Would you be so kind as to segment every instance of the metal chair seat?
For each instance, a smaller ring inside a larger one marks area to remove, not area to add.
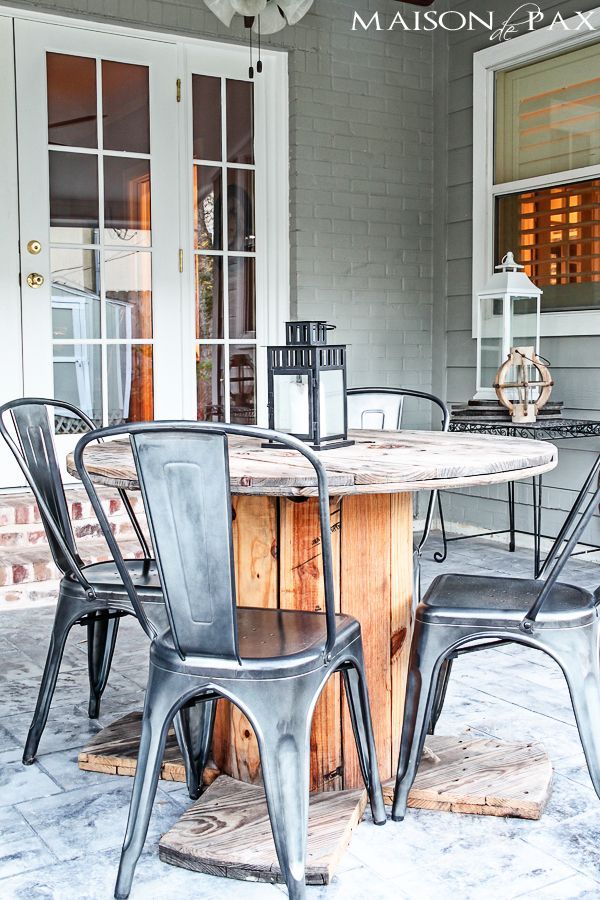
[[[120,575],[113,560],[91,564],[82,567],[82,571],[93,589],[97,599],[109,602],[113,599],[117,601],[125,601],[128,609],[132,609],[128,596]],[[125,562],[136,588],[143,598],[163,604],[162,591],[156,564],[154,560],[132,559]],[[67,578],[64,591],[75,590],[80,597],[84,590],[79,582],[72,578]]]
[[[416,612],[418,620],[432,624],[460,624],[507,627],[519,629],[524,615],[538,596],[542,585],[539,580],[489,576],[445,574],[434,579]],[[577,627],[588,624],[595,618],[598,599],[587,590],[567,583],[555,582],[536,620],[538,627]]]
[[[153,643],[151,653],[153,663],[171,671],[206,676],[211,670],[225,678],[229,672],[236,679],[272,678],[282,674],[299,675],[322,668],[327,639],[327,625],[325,615],[307,611],[238,607],[237,618],[239,649],[241,664],[234,660],[225,660],[189,655],[183,661],[176,649],[170,629],[161,634]],[[360,623],[353,618],[345,615],[336,615],[336,639],[331,653],[334,658],[360,637]],[[265,660],[269,660],[269,667],[265,669]]]

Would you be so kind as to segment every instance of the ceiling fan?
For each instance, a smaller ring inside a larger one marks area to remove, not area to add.
[[[260,46],[261,36],[275,33],[290,25],[296,24],[312,7],[314,0],[203,0],[207,6],[228,28],[236,14],[243,17],[245,28],[249,30],[250,58],[249,77],[254,78],[254,68],[252,62],[252,33],[257,34],[258,54],[256,70],[259,74],[262,70],[262,63],[260,59]],[[397,0],[408,4],[426,7],[431,5],[435,0]]]

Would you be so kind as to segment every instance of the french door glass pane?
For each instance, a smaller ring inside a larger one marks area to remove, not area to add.
[[[96,59],[55,53],[47,53],[47,72],[48,139],[50,144],[76,147],[97,148],[97,140]]]
[[[103,146],[105,150],[150,153],[149,90],[149,75],[147,67],[112,61],[102,61],[102,70]]]
[[[255,295],[255,257],[236,257],[230,256],[228,264],[229,324],[230,338],[256,338]]]
[[[194,214],[194,237],[196,249],[222,249],[222,171],[221,167],[194,165],[194,195],[195,199]]]
[[[50,151],[49,156],[50,224],[50,238],[52,242],[87,243],[94,243],[99,224],[98,207],[98,163],[96,155],[67,152]]]
[[[193,217],[195,260],[196,339],[219,342],[211,346],[197,345],[197,414],[200,419],[254,422],[256,413],[256,318],[255,201],[253,84],[249,82],[195,75],[192,79],[194,142],[193,178],[194,184]],[[222,145],[226,146],[226,161],[223,162]]]
[[[134,245],[148,246],[151,242],[150,179],[150,161],[145,159],[114,157],[106,156],[104,160],[104,197],[105,219],[105,241],[109,244],[125,243],[129,246]]]
[[[100,337],[100,282],[99,255],[96,250],[55,247],[50,250],[53,339],[67,339],[82,340]]]
[[[255,247],[254,206],[254,174],[253,170],[227,168],[227,212],[228,246],[230,250],[253,252]]]
[[[253,86],[251,82],[227,79],[226,95],[227,117],[227,161],[244,164],[254,164],[253,134],[254,128],[253,103]]]
[[[104,268],[105,280],[106,310],[107,334],[108,338],[132,339],[145,339],[152,338],[151,254],[145,251],[124,249],[106,251]]]
[[[223,337],[223,294],[222,257],[216,257],[197,255],[195,259],[196,265],[195,279],[196,283],[196,338],[217,339]]]
[[[153,419],[153,345],[125,344],[109,344],[107,350],[108,378],[108,420],[110,424],[137,421],[149,421]]]
[[[81,407],[99,424],[153,419],[153,345],[150,159],[130,155],[150,152],[149,68],[120,62],[47,54],[49,130],[50,143],[66,144],[74,150],[49,149],[52,324],[54,345],[54,395]],[[96,107],[102,110],[102,142],[96,142]],[[62,416],[56,427],[68,431],[69,424]]]
[[[192,78],[192,108],[193,130],[193,155],[195,159],[219,161],[222,157],[221,144],[221,78],[194,74]]]
[[[196,345],[197,396],[197,420],[212,421],[224,420],[224,391],[223,346],[208,346]]]
[[[99,427],[102,423],[101,358],[100,345],[80,344],[57,344],[53,346],[54,394],[55,398],[69,402],[82,409]]]
[[[251,424],[255,422],[256,414],[256,380],[255,376],[256,362],[256,350],[254,346],[241,346],[231,345],[230,349],[229,363],[230,385],[230,421],[234,422]]]

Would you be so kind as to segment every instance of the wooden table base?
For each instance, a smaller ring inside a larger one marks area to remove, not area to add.
[[[219,777],[183,815],[171,830],[160,839],[158,856],[165,862],[196,871],[231,878],[271,883],[282,881],[272,836],[263,787],[238,781],[224,775]],[[351,790],[310,795],[306,880],[308,884],[329,884],[354,829],[362,818],[367,802],[366,790]]]
[[[423,757],[408,799],[408,807],[471,814],[539,819],[549,797],[553,770],[542,744],[529,742],[506,742],[494,739],[471,737],[468,732],[458,737],[432,735],[427,738],[427,747],[438,759]],[[384,783],[384,798],[387,805],[393,803],[394,779]]]
[[[493,739],[474,738],[467,732],[459,737],[429,736],[427,744],[440,761],[422,760],[409,800],[409,807],[473,814],[539,819],[549,796],[552,776],[552,767],[542,745],[529,742],[505,742]],[[141,729],[141,713],[134,712],[116,721],[93,737],[80,753],[78,760],[80,769],[120,775],[134,776]],[[170,731],[160,778],[185,783],[185,771],[174,734]],[[336,810],[338,798],[353,792],[336,791],[313,795],[327,801],[328,810]],[[394,779],[384,782],[385,803],[390,805],[393,797]],[[212,766],[205,771],[204,784],[212,784],[219,774],[219,770]],[[238,788],[238,804],[241,791],[250,785],[230,779]],[[353,817],[352,811],[349,818],[341,824],[343,829]],[[261,796],[263,788],[252,786]]]

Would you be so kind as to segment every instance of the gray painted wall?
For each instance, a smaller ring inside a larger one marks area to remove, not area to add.
[[[326,319],[338,325],[337,340],[349,343],[349,384],[402,384],[427,388],[431,382],[433,94],[432,89],[433,35],[379,32],[351,33],[352,8],[346,1],[316,0],[313,10],[299,24],[280,33],[264,43],[289,51],[290,101],[290,211],[292,316]],[[43,6],[47,11],[195,36],[247,43],[239,17],[229,30],[198,0],[48,0]],[[365,0],[361,9],[397,10],[395,0]],[[22,8],[40,8],[40,3],[20,2]]]
[[[435,165],[435,204],[444,195],[443,225],[436,225],[434,259],[433,388],[450,402],[463,402],[474,395],[476,342],[471,338],[472,192],[472,104],[473,88],[472,65],[473,53],[489,45],[488,32],[481,32],[436,35],[434,59],[435,121],[434,161]],[[600,337],[542,339],[541,353],[551,361],[556,398],[564,401],[567,413],[600,419],[600,366],[598,353]],[[592,450],[599,450],[591,440],[560,441],[559,468],[545,477],[543,524],[548,533],[555,533],[593,460]],[[445,495],[445,511],[449,521],[480,525],[486,528],[506,528],[506,488],[498,486]],[[530,483],[522,483],[517,489],[517,527],[531,527]],[[548,14],[559,9],[566,18],[578,9],[588,9],[590,4],[566,0],[560,3],[540,2],[541,8]],[[489,4],[452,0],[448,8],[478,11],[489,8]],[[499,0],[492,5],[498,19],[517,8],[514,0]],[[600,529],[596,520],[589,534],[600,541]]]

